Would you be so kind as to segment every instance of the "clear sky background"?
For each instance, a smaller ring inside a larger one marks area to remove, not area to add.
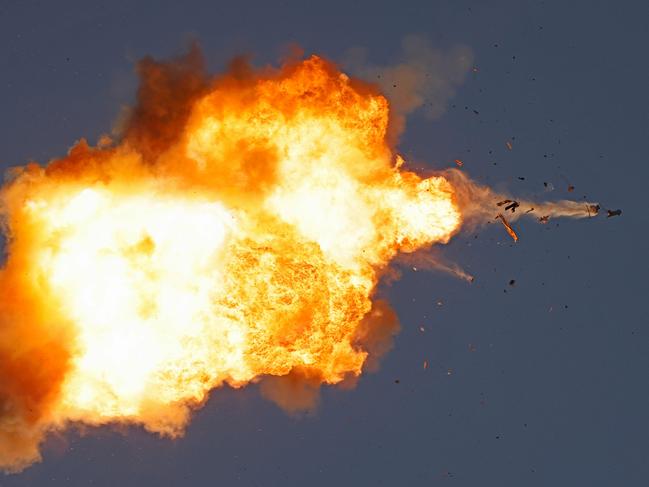
[[[104,428],[50,438],[44,447],[44,460],[19,475],[0,476],[0,486],[218,485],[265,486],[446,486],[643,486],[649,477],[649,315],[647,308],[649,85],[649,5],[645,2],[553,1],[470,2],[455,1],[415,2],[191,2],[65,2],[0,0],[0,163],[4,167],[61,156],[81,136],[93,142],[110,129],[122,105],[132,102],[136,87],[133,63],[147,53],[162,59],[180,53],[191,37],[200,40],[212,71],[221,70],[232,54],[252,53],[256,63],[277,62],[289,42],[339,61],[349,47],[364,46],[372,63],[389,64],[398,59],[404,35],[423,34],[439,50],[462,44],[472,48],[478,72],[470,72],[442,117],[432,121],[419,112],[411,116],[398,148],[415,167],[446,168],[459,158],[474,180],[536,199],[586,198],[624,212],[621,217],[537,224],[533,219],[517,223],[521,239],[515,246],[499,225],[461,236],[440,250],[477,277],[473,285],[442,274],[405,271],[401,280],[383,289],[400,316],[403,329],[378,373],[364,376],[355,390],[324,389],[319,412],[310,418],[294,419],[263,398],[255,386],[241,390],[219,389],[195,416],[183,440],[162,440],[137,429]],[[513,139],[511,152],[504,144]]]

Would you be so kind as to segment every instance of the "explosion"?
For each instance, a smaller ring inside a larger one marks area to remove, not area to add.
[[[227,74],[216,78],[206,77],[199,52],[193,51],[186,57],[167,64],[146,59],[138,65],[142,79],[137,106],[130,114],[118,142],[104,137],[95,148],[80,140],[65,157],[43,167],[33,163],[12,171],[1,193],[7,258],[0,275],[0,468],[18,470],[39,459],[39,446],[46,434],[74,423],[97,425],[119,422],[142,425],[146,430],[173,437],[181,435],[192,410],[205,402],[211,390],[224,384],[237,388],[268,377],[261,390],[288,410],[308,407],[309,397],[291,401],[282,396],[283,379],[319,386],[356,378],[386,350],[399,323],[387,304],[373,296],[380,277],[394,256],[448,242],[464,223],[490,212],[496,195],[454,171],[425,178],[401,168],[404,161],[392,151],[388,101],[373,87],[339,72],[334,65],[316,56],[275,69],[254,70],[236,60]],[[582,206],[568,202],[545,208],[547,213],[586,216]]]

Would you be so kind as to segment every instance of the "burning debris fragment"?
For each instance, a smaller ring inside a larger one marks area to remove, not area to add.
[[[507,232],[516,243],[518,240],[518,236],[504,216],[502,214],[498,214],[496,218],[500,219]]]
[[[621,209],[613,210],[609,210],[611,209],[607,210],[607,218],[613,217],[615,216],[619,216],[622,214],[622,210]]]

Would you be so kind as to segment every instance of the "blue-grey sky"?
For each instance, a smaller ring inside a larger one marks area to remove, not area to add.
[[[649,79],[646,51],[649,41],[649,7],[646,2],[552,1],[471,2],[458,1],[412,2],[212,2],[206,1],[64,2],[0,1],[0,163],[5,167],[60,156],[80,136],[94,141],[111,127],[122,106],[132,101],[136,87],[133,63],[147,53],[162,59],[180,53],[190,38],[199,39],[212,72],[221,69],[233,54],[252,53],[256,63],[276,62],[290,43],[339,61],[352,46],[366,47],[370,62],[389,65],[399,58],[403,36],[421,34],[443,51],[461,43],[472,50],[475,66],[449,103],[446,114],[433,120],[416,111],[410,117],[398,149],[417,166],[443,169],[459,158],[475,180],[533,199],[584,198],[624,211],[621,217],[536,224],[533,220],[518,222],[521,240],[514,246],[501,227],[490,226],[457,238],[441,252],[477,276],[473,285],[443,274],[405,271],[401,280],[384,289],[402,321],[402,332],[377,373],[364,376],[355,390],[325,389],[317,415],[295,420],[261,397],[257,388],[215,390],[206,406],[196,413],[184,439],[161,440],[140,430],[101,429],[52,437],[43,448],[44,460],[18,475],[0,477],[0,486],[60,485],[129,486],[156,485],[327,486],[336,485],[577,486],[646,485],[649,477],[649,343],[647,291]]]

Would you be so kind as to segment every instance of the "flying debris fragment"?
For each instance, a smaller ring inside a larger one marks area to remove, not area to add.
[[[509,205],[505,207],[505,210],[510,210],[511,208],[512,213],[514,213],[517,207],[521,206],[520,205],[517,201],[514,201],[509,204]]]
[[[502,214],[498,214],[496,218],[499,218],[508,233],[512,238],[515,242],[519,241],[518,240],[518,236],[511,226]]]
[[[611,209],[607,210],[607,218],[613,217],[615,216],[619,216],[622,214],[622,210],[621,209],[613,210],[609,210]]]
[[[546,216],[542,216],[539,218],[539,222],[542,224],[547,224],[549,221],[549,215],[544,215]]]
[[[587,209],[589,217],[591,216],[591,212],[593,216],[598,214],[598,213],[600,209],[601,208],[599,204],[589,204],[591,205],[587,205]]]
[[[514,200],[507,199],[497,203],[497,207],[498,206],[508,205],[504,207],[505,211],[510,210],[514,213],[516,209],[520,206],[519,202]]]
[[[460,159],[455,159],[455,161],[454,161],[458,167],[462,167],[463,165],[463,161],[459,160]]]

